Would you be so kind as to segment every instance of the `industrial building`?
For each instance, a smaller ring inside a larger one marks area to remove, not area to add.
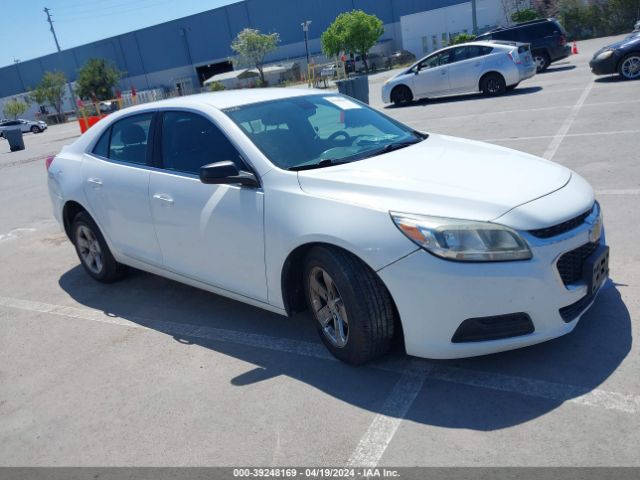
[[[278,49],[267,57],[267,62],[299,62],[304,72],[307,65],[304,37],[301,23],[308,20],[312,22],[309,28],[309,50],[318,63],[324,59],[321,55],[320,36],[339,14],[354,9],[361,9],[380,18],[384,22],[385,32],[374,50],[386,52],[403,48],[411,51],[418,57],[447,43],[450,34],[472,31],[471,2],[458,0],[244,0],[197,14],[68,49],[38,58],[0,68],[0,108],[8,99],[29,91],[38,84],[46,71],[62,71],[73,83],[79,69],[92,57],[109,59],[126,74],[119,84],[123,92],[134,88],[138,91],[164,89],[188,93],[199,91],[204,81],[214,75],[233,70],[231,44],[236,35],[244,28],[254,28],[266,33],[278,32],[281,40]],[[477,0],[477,21],[479,29],[507,22],[502,0]]]

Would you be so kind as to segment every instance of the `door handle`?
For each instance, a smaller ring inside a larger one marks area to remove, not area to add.
[[[442,73],[440,74],[445,75],[447,73],[446,70],[444,70],[440,72]]]
[[[161,201],[166,204],[171,205],[175,202],[174,201],[172,197],[166,194],[159,193],[153,195],[153,198]]]
[[[87,182],[91,184],[94,188],[98,188],[102,186],[103,183],[102,183],[101,179],[97,178],[88,178]]]
[[[481,65],[481,63],[475,63],[474,66],[476,66],[476,67]]]

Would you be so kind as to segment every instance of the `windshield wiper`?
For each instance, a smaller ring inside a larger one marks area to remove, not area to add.
[[[294,166],[287,169],[293,171],[309,170],[314,169],[321,168],[349,163],[348,161],[344,161],[333,159],[324,159],[317,163],[304,165]]]
[[[414,140],[412,141],[408,141],[391,143],[384,146],[380,148],[376,149],[369,150],[367,153],[367,158],[387,153],[410,146],[421,142],[423,140]]]

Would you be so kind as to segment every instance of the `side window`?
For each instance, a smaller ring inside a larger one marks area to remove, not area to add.
[[[452,48],[448,63],[453,63],[468,59],[467,54],[468,48],[466,47],[457,47],[453,49]]]
[[[99,156],[103,157],[108,158],[109,152],[109,144],[110,138],[111,128],[108,128],[102,135],[99,140],[94,147],[92,153]]]
[[[108,155],[109,159],[143,165],[146,164],[147,148],[150,127],[153,114],[149,113],[125,118],[116,122],[111,128],[111,134]]]
[[[482,46],[475,45],[467,47],[468,51],[468,58],[473,58],[482,56],[487,55],[492,52],[493,48],[485,46]]]
[[[242,163],[238,152],[219,128],[214,125],[211,121],[200,115],[189,112],[174,111],[164,113],[162,128],[162,152],[163,168],[170,170],[187,173],[198,174],[201,166],[221,161],[233,161],[241,168]]]

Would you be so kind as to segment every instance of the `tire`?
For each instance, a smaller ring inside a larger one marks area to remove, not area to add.
[[[99,229],[89,214],[85,212],[79,212],[74,219],[72,227],[72,240],[81,263],[86,272],[93,278],[98,281],[104,283],[111,283],[119,279],[127,273],[127,267],[117,262],[110,251]]]
[[[394,334],[394,311],[390,295],[376,274],[361,261],[352,255],[341,250],[323,247],[315,247],[307,255],[304,266],[304,286],[308,305],[316,322],[319,335],[327,349],[337,358],[349,364],[362,364],[382,355],[389,350]]]
[[[41,132],[42,131],[38,126],[34,125],[30,128],[30,129],[33,134],[36,134]]]
[[[549,67],[550,63],[550,59],[547,53],[543,51],[539,51],[533,53],[534,60],[536,64],[536,72],[539,73],[544,72]]]
[[[637,52],[626,55],[620,62],[618,66],[618,72],[621,78],[625,80],[635,80],[640,79],[640,53]]]
[[[501,94],[505,92],[506,88],[505,80],[503,76],[497,73],[489,73],[482,78],[480,84],[480,89],[485,96],[496,96]]]
[[[392,90],[391,95],[391,101],[397,106],[408,104],[413,100],[413,95],[411,91],[407,86],[403,85],[399,85]]]
[[[506,91],[512,91],[516,88],[518,87],[519,83],[512,85],[506,87]]]

